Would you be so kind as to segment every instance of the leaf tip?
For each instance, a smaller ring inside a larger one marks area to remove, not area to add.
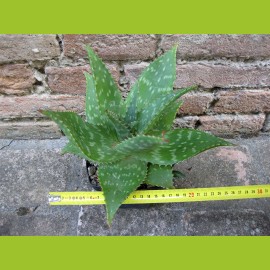
[[[50,111],[46,110],[39,109],[38,112],[46,116],[49,116]]]
[[[179,45],[176,43],[175,43],[172,48],[172,50],[175,54],[176,53]]]
[[[227,143],[226,147],[227,146],[240,146],[237,144],[226,141]]]
[[[84,75],[86,80],[90,80],[91,76],[92,75],[88,72],[84,71],[83,73]]]
[[[85,48],[88,53],[93,51],[93,50],[89,44],[87,44],[86,43]]]
[[[197,90],[199,86],[200,85],[194,85],[192,86],[191,87],[192,90]]]

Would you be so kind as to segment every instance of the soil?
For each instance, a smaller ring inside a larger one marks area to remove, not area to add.
[[[91,163],[88,161],[86,161],[86,165],[88,178],[91,185],[96,191],[101,191],[101,187],[99,181],[98,182],[98,177],[97,173],[98,165],[93,163]]]

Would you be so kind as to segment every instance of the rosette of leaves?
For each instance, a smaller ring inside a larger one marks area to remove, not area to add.
[[[151,63],[143,72],[131,89],[126,99],[122,99],[121,93],[105,65],[89,46],[87,49],[92,73],[85,73],[86,81],[86,122],[74,112],[41,111],[42,113],[55,121],[67,137],[69,141],[62,151],[64,153],[72,153],[91,162],[98,164],[98,178],[104,194],[106,205],[108,223],[110,224],[116,212],[125,199],[143,183],[166,188],[173,188],[173,182],[172,165],[192,157],[208,149],[220,146],[230,146],[231,143],[212,135],[198,130],[188,129],[172,129],[173,121],[182,102],[179,98],[186,93],[194,89],[194,87],[178,90],[173,89],[174,82],[176,77],[176,46],[168,51]]]

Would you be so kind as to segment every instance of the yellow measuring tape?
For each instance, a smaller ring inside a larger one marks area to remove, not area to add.
[[[241,186],[219,187],[203,188],[181,189],[155,190],[142,190],[133,192],[125,201],[124,204],[140,204],[163,203],[188,202],[203,201],[226,200],[261,198],[270,197],[270,185],[254,185],[250,186]],[[90,205],[105,204],[103,192],[49,192],[49,205]]]

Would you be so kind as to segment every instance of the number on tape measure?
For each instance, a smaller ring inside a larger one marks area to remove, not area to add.
[[[142,190],[133,192],[126,200],[123,204],[136,204],[159,203],[188,202],[202,201],[225,200],[260,198],[270,197],[270,185],[256,185],[252,186],[244,186],[222,187],[203,188],[185,189],[156,190]],[[50,205],[86,205],[105,204],[104,196],[102,192],[49,192],[49,201]]]

